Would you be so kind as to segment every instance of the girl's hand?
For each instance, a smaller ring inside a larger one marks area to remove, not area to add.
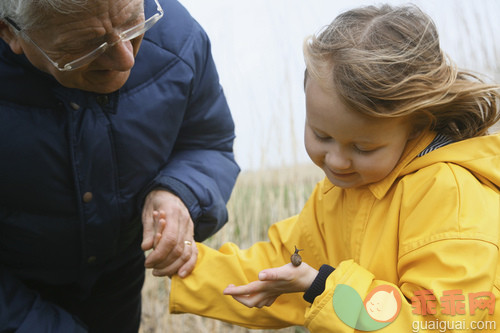
[[[254,281],[246,285],[238,286],[230,285],[222,292],[226,295],[230,295],[239,302],[248,307],[255,307],[260,308],[273,304],[277,297],[285,293],[304,292],[310,287],[319,272],[303,262],[300,266],[296,267],[289,263],[283,266],[264,270],[259,273],[259,281]]]

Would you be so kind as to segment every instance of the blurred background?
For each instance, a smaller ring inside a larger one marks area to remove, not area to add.
[[[232,0],[180,0],[205,29],[212,41],[212,50],[222,83],[235,120],[237,137],[235,145],[236,158],[245,171],[308,162],[302,140],[305,113],[303,87],[304,62],[302,52],[302,44],[305,37],[316,32],[341,12],[359,5],[375,4],[379,2],[364,0],[254,0],[250,1]],[[496,26],[500,12],[500,1],[496,0],[417,0],[413,2],[426,12],[434,19],[440,33],[442,47],[460,66],[486,73],[498,79],[500,70],[500,35]],[[390,4],[404,4],[408,1],[390,0]]]
[[[235,155],[242,169],[228,205],[229,223],[205,243],[217,249],[223,242],[232,241],[243,249],[258,241],[267,239],[267,230],[270,224],[298,213],[301,209],[315,185],[323,176],[321,170],[310,163],[303,145],[303,130],[305,115],[303,87],[304,63],[302,53],[302,44],[305,38],[331,22],[340,12],[360,5],[375,4],[380,2],[363,0],[180,0],[205,29],[211,38],[213,54],[227,99],[231,108],[236,127]],[[500,37],[497,26],[500,7],[500,0],[414,0],[416,4],[434,19],[440,34],[442,47],[462,67],[480,72],[499,82],[500,78]],[[279,330],[251,330],[188,314],[168,315],[169,278],[154,278],[148,271],[143,294],[142,333],[168,332],[183,333],[201,332],[214,333],[274,332],[299,333],[308,332],[304,327],[292,327]],[[407,1],[389,0],[390,4],[403,4]]]

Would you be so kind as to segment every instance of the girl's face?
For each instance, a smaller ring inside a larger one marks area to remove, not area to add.
[[[352,188],[367,185],[380,181],[392,171],[398,162],[410,137],[411,129],[410,123],[400,118],[377,118],[369,117],[348,109],[340,100],[334,89],[325,90],[315,79],[308,77],[305,89],[306,95],[306,106],[305,147],[312,161],[322,169],[328,178],[334,185],[344,188]]]

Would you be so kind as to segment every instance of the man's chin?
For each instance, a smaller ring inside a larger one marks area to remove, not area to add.
[[[87,72],[82,75],[79,80],[76,80],[72,82],[59,82],[63,85],[67,87],[91,92],[101,94],[108,94],[116,91],[120,89],[126,82],[130,74],[130,71],[126,72],[106,71],[90,71],[92,72]]]
[[[130,71],[126,72],[101,71],[95,75],[94,75],[86,86],[87,90],[93,92],[102,94],[106,94],[114,92],[120,89],[126,82],[130,74]]]

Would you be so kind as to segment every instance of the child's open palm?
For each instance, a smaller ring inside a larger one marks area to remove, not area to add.
[[[264,306],[271,306],[279,295],[286,293],[304,292],[309,288],[317,275],[318,271],[310,266],[303,262],[300,266],[296,267],[289,263],[283,266],[264,270],[259,273],[258,280],[242,286],[229,285],[223,292],[226,295],[230,295],[239,302],[248,307],[254,307],[261,308]]]

